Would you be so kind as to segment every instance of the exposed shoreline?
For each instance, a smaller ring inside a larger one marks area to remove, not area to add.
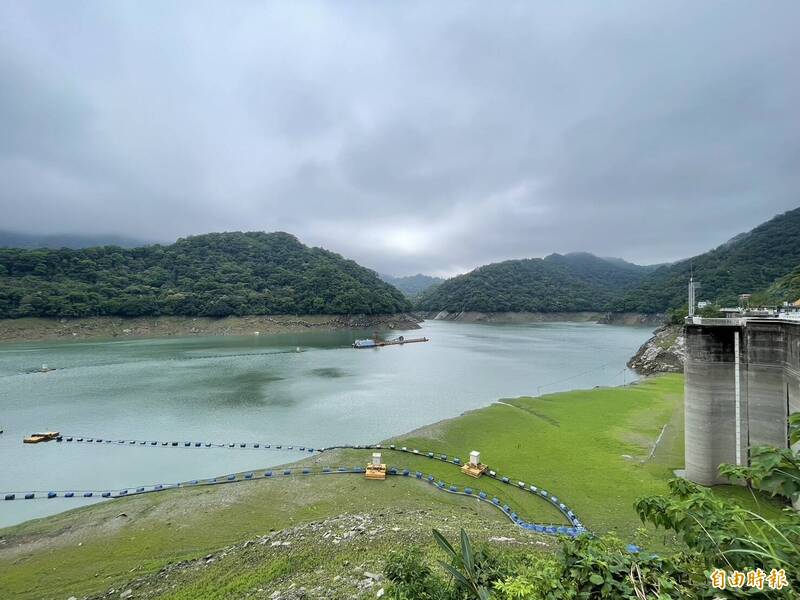
[[[597,311],[532,312],[485,312],[469,311],[455,312],[442,311],[424,314],[429,319],[455,321],[470,323],[493,323],[504,324],[550,322],[594,322],[604,324],[644,326],[660,326],[664,320],[664,314],[618,313],[609,313]]]
[[[44,341],[51,340],[80,340],[104,338],[150,338],[178,336],[244,335],[286,333],[306,331],[329,331],[345,329],[395,329],[402,330],[419,329],[420,318],[407,314],[388,315],[275,315],[232,317],[219,318],[171,316],[126,318],[120,317],[92,317],[71,319],[39,318],[8,319],[0,320],[0,342]]]

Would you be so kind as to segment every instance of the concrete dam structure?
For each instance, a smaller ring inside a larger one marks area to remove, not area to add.
[[[768,445],[784,448],[789,447],[788,415],[800,411],[800,318],[784,317],[761,317],[713,318],[689,317],[686,322],[685,401],[685,444],[686,476],[689,480],[706,485],[727,482],[719,476],[718,468],[721,463],[749,465],[749,448],[760,445]]]

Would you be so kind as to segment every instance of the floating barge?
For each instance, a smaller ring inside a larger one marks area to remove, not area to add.
[[[406,338],[403,336],[390,340],[380,340],[376,335],[371,339],[356,340],[351,346],[356,349],[373,348],[394,345],[401,345],[411,343],[429,342],[429,339],[425,337],[419,338]]]
[[[35,433],[23,439],[23,443],[32,444],[51,441],[59,438],[60,434],[59,432],[43,432],[41,433]]]

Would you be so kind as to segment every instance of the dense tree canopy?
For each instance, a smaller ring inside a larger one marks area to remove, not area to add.
[[[780,305],[784,302],[789,302],[793,303],[800,299],[800,265],[786,275],[777,280],[765,290],[754,295],[754,300],[766,304]]]
[[[288,233],[215,233],[186,238],[168,246],[154,245],[131,249],[109,246],[82,249],[38,250],[0,249],[0,317],[77,317],[101,315],[135,316],[168,315],[212,316],[282,314],[386,314],[409,310],[410,304],[398,290],[380,280],[374,272],[325,249],[307,247]]]
[[[620,291],[632,288],[651,270],[647,267],[642,267],[618,260],[604,259],[585,253],[562,255],[554,254],[542,259],[511,260],[484,266],[464,275],[453,278],[423,293],[417,305],[424,310],[499,312],[546,312],[603,310]]]
[[[800,265],[800,208],[777,216],[749,232],[738,236],[714,250],[658,269],[643,280],[640,285],[629,291],[611,305],[613,310],[653,313],[686,304],[687,283],[691,274],[702,285],[696,299],[723,305],[735,305],[739,294],[763,290]]]
[[[415,298],[428,289],[445,281],[440,278],[422,274],[396,277],[388,275],[380,275],[382,280],[394,286],[410,298]]]
[[[483,266],[467,274],[453,278],[422,294],[417,305],[424,310],[499,312],[519,312],[596,311],[657,313],[685,306],[687,299],[687,284],[691,274],[702,285],[696,299],[707,300],[718,306],[736,304],[738,295],[770,289],[756,297],[773,301],[796,300],[800,295],[800,208],[777,216],[747,233],[739,235],[721,246],[706,253],[676,263],[654,267],[641,267],[616,259],[602,259],[589,254],[552,255],[542,259],[513,260]]]

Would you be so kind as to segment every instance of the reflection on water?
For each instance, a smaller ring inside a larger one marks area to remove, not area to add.
[[[67,446],[54,443],[22,446],[21,438],[32,431],[57,429],[65,433],[113,438],[229,442],[254,441],[322,447],[340,443],[371,443],[490,403],[498,398],[584,387],[622,384],[626,361],[649,335],[648,329],[577,323],[486,325],[428,321],[419,333],[432,339],[429,343],[360,350],[350,348],[353,340],[371,336],[371,331],[315,332],[269,336],[141,339],[107,341],[10,344],[0,346],[0,445],[0,492],[74,488],[112,489],[133,484],[177,481],[284,463],[300,457],[290,452],[104,446]],[[0,504],[0,526],[78,505],[42,502],[12,502]],[[45,363],[57,370],[47,373],[25,373]]]

